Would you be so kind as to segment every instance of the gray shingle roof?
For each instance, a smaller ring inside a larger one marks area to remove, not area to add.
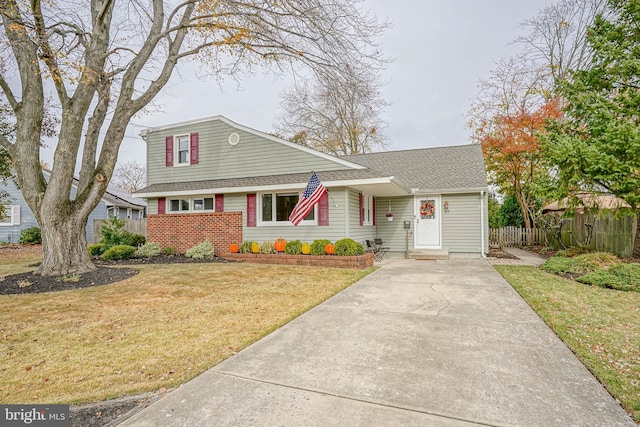
[[[395,182],[403,186],[409,194],[414,187],[423,192],[433,190],[451,190],[487,188],[487,180],[480,144],[383,152],[345,156],[340,158],[367,167],[367,169],[350,169],[331,171],[316,171],[319,178],[325,183],[344,181],[394,177]],[[307,183],[310,172],[302,173],[182,182],[156,183],[138,191],[139,194],[188,191],[226,189]]]
[[[345,160],[365,166],[384,175],[391,175],[397,177],[410,188],[418,188],[422,191],[451,189],[487,188],[486,172],[480,144],[467,145],[394,151],[345,156]]]

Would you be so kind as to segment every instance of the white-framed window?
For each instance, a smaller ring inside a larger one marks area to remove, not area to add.
[[[368,194],[363,194],[362,201],[362,211],[363,225],[373,225],[373,213],[374,209],[373,204],[373,196]]]
[[[168,202],[169,213],[201,212],[211,212],[215,211],[215,201],[213,196],[205,196],[203,197],[184,198],[176,199],[169,199]]]
[[[260,225],[290,224],[289,217],[295,206],[298,202],[300,198],[300,192],[279,192],[275,193],[261,193],[259,196],[259,212],[258,216]],[[316,214],[317,204],[305,217],[301,224],[316,224]]]
[[[175,149],[174,147],[175,159],[175,164],[179,166],[180,165],[189,165],[191,156],[190,155],[190,134],[182,135],[175,136],[174,141]]]
[[[0,216],[0,226],[5,226],[20,225],[20,205],[5,205],[3,210],[4,214]]]

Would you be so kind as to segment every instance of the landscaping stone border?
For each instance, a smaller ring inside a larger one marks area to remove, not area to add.
[[[338,268],[365,269],[374,266],[374,254],[368,253],[357,256],[346,256],[324,255],[320,256],[312,255],[288,255],[283,253],[279,254],[254,254],[232,253],[227,252],[219,254],[221,258],[235,261],[265,264],[290,265],[316,266]]]

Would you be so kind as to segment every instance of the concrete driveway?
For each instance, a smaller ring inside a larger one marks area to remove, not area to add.
[[[486,260],[415,261],[394,259],[385,263],[378,271],[171,393],[120,424],[126,426],[455,426],[477,425],[511,426],[636,426],[619,405]]]

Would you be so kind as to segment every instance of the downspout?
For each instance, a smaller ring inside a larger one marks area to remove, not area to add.
[[[481,211],[481,256],[482,258],[486,258],[485,249],[485,232],[484,211],[484,191],[482,190],[480,191],[481,201],[481,207],[480,205]]]

